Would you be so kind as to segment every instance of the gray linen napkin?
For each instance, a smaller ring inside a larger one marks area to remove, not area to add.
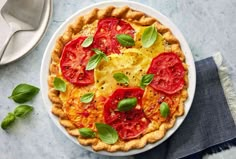
[[[212,57],[196,62],[197,80],[196,91],[193,103],[189,113],[184,121],[180,127],[170,138],[160,145],[149,151],[136,155],[134,159],[165,159],[188,158],[202,158],[203,155],[207,153],[211,153],[219,151],[223,149],[227,149],[231,145],[236,145],[236,126],[233,118],[230,112],[235,113],[235,109],[236,105],[235,101],[236,99],[234,94],[233,89],[230,85],[228,77],[225,77],[224,67],[218,66],[222,64],[222,59],[219,54],[214,58]],[[225,92],[227,95],[226,97]]]

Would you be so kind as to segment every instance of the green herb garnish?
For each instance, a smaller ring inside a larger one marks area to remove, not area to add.
[[[28,105],[20,105],[16,107],[13,113],[10,112],[3,120],[1,124],[1,128],[5,130],[6,129],[16,120],[16,117],[22,118],[24,117],[33,110],[33,107]]]
[[[88,36],[83,42],[81,45],[83,47],[89,47],[93,42],[93,37],[92,36]]]
[[[54,88],[59,91],[64,92],[66,91],[66,83],[61,79],[57,77],[55,77],[54,80],[53,85],[54,83]]]
[[[117,37],[116,38],[121,45],[126,47],[133,46],[135,45],[135,41],[134,40],[130,35],[126,34],[119,34],[115,36]]]
[[[118,106],[117,106],[119,111],[126,112],[124,111],[129,111],[130,110],[137,105],[137,98],[133,97],[135,98],[127,98],[122,100],[118,102]]]
[[[144,89],[145,87],[151,83],[154,77],[154,74],[147,74],[143,76],[142,77],[142,78],[140,82],[140,87]]]
[[[118,134],[116,130],[112,127],[106,124],[100,123],[95,123],[95,125],[98,131],[98,135],[101,140],[105,143],[109,144],[113,144],[117,142],[118,138]]]
[[[141,41],[142,41],[142,45],[144,48],[148,48],[154,44],[156,40],[158,35],[157,30],[155,26],[150,26],[146,28],[145,29],[142,36]]]
[[[162,117],[167,117],[168,116],[170,111],[169,108],[168,104],[166,102],[162,102],[160,106],[160,112]]]
[[[21,117],[20,118],[24,117],[33,110],[33,107],[28,105],[20,105],[16,107],[14,111],[14,115],[17,117]]]
[[[78,130],[80,134],[82,137],[91,138],[95,137],[95,133],[92,129],[88,128],[81,128]]]
[[[108,59],[105,53],[104,54],[101,50],[97,49],[93,49],[96,54],[92,56],[89,60],[88,64],[86,66],[86,70],[92,70],[99,64],[102,59],[105,59],[103,60],[108,61]]]
[[[80,99],[81,102],[84,103],[89,103],[93,100],[94,96],[94,93],[87,93],[83,95]]]
[[[119,83],[120,83],[128,85],[129,84],[129,80],[127,76],[125,74],[121,73],[115,73],[113,76],[114,79]]]
[[[12,113],[8,113],[8,114],[3,120],[1,124],[1,128],[5,130],[6,129],[15,121],[15,115]]]
[[[38,93],[40,89],[34,86],[27,84],[19,84],[19,85],[15,87],[11,95],[12,96],[7,97],[12,99],[17,103],[22,103],[26,102],[30,100]]]

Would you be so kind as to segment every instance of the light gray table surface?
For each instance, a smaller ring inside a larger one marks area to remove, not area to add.
[[[236,49],[236,0],[146,0],[138,0],[142,3],[152,7],[159,11],[171,19],[178,27],[185,37],[192,51],[195,60],[199,60],[211,56],[217,52],[221,52],[231,68],[231,75],[234,81],[236,81],[236,56],[235,57]],[[54,124],[49,117],[43,104],[41,94],[38,94],[34,100],[28,103],[34,106],[34,112],[25,119],[17,120],[11,128],[6,131],[0,129],[0,159],[42,159],[72,159],[76,158],[87,159],[120,158],[127,159],[133,157],[107,157],[92,153],[81,148],[68,139]],[[53,15],[48,29],[45,36],[39,44],[31,53],[17,61],[0,67],[0,122],[8,112],[13,111],[17,104],[7,98],[11,93],[13,88],[20,83],[28,83],[39,87],[40,79],[39,75],[42,58],[46,47],[53,34],[62,23],[70,16],[77,11],[87,6],[101,1],[99,0],[53,0]],[[235,147],[225,153],[220,153],[212,158],[233,158],[236,154]],[[6,25],[1,22],[0,29]],[[234,82],[234,86],[236,86],[236,82]],[[2,21],[2,16],[0,19]]]

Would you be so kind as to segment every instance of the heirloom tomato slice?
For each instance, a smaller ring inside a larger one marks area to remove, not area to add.
[[[89,71],[85,69],[88,62],[90,58],[94,53],[91,49],[90,47],[84,49],[81,45],[83,42],[87,37],[80,37],[74,40],[73,40],[66,44],[63,50],[60,63],[60,66],[63,77],[71,83],[75,85],[82,86],[88,85],[93,83],[94,79],[93,70]]]
[[[147,128],[150,121],[146,118],[142,108],[142,97],[144,92],[142,89],[138,88],[118,88],[107,100],[104,105],[104,119],[106,123],[110,125],[116,129],[121,139],[126,140],[136,138],[140,136],[146,129]],[[137,105],[130,110],[125,112],[122,112],[117,109],[117,106],[120,100],[127,98],[133,98],[133,97],[137,98]]]
[[[162,53],[153,59],[147,73],[150,74],[154,74],[154,78],[150,84],[151,87],[158,91],[161,91],[168,94],[173,94],[181,90],[184,86],[184,79],[185,71],[181,61],[178,56],[177,54],[170,52],[166,53]]]
[[[112,17],[108,17],[110,18],[104,18],[100,20],[99,20],[96,32],[94,38],[94,48],[97,48],[101,50],[106,54],[108,55],[114,53],[120,53],[120,51],[119,49],[121,46],[117,40],[116,37],[116,35],[121,34],[127,34],[131,36],[132,37],[134,37],[134,33],[135,31],[130,24],[120,19]]]

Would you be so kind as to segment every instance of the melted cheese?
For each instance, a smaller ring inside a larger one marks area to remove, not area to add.
[[[115,90],[119,87],[121,87],[112,76],[116,73],[124,73],[129,79],[129,87],[135,87],[139,86],[139,85],[142,75],[144,75],[147,70],[149,65],[151,61],[151,59],[142,54],[136,52],[128,51],[126,53],[120,54],[112,54],[109,56],[109,60],[108,62],[104,61],[101,62],[95,70],[95,83],[97,90],[98,95],[105,96],[109,96]]]
[[[93,36],[95,33],[97,26],[98,20],[94,21],[93,23],[84,25],[80,32],[76,34],[72,35],[73,39],[75,39],[81,36]]]
[[[89,104],[81,103],[80,101],[80,97],[81,97],[86,93],[92,92],[96,94],[96,90],[94,86],[94,85],[85,86],[83,87],[73,86],[72,84],[68,83],[67,84],[67,89],[65,93],[61,92],[60,95],[60,99],[62,100],[63,104],[63,109],[67,116],[76,126],[80,128],[83,127],[87,127],[91,128],[95,130],[95,126],[94,123],[99,122],[103,122],[103,115],[102,117],[103,112],[104,98],[95,96],[93,102],[87,103]]]
[[[158,32],[158,37],[155,43],[151,47],[147,48],[142,48],[141,37],[145,28],[137,25],[132,25],[136,32],[134,39],[136,44],[132,48],[128,48],[122,47],[120,54],[112,54],[108,56],[109,61],[102,60],[94,70],[94,74],[95,84],[90,85],[81,87],[76,86],[66,81],[67,88],[66,92],[60,92],[60,98],[63,103],[63,109],[67,115],[67,116],[73,123],[79,127],[87,127],[94,128],[94,122],[103,122],[103,111],[104,99],[111,95],[113,91],[120,87],[125,87],[125,85],[118,84],[116,80],[112,77],[116,73],[124,73],[129,79],[129,83],[128,87],[139,87],[142,76],[146,74],[146,73],[154,56],[155,58],[159,53],[164,52],[163,38]],[[97,24],[97,22],[84,26],[81,32],[73,36],[75,38],[82,35],[87,36],[93,35]],[[89,104],[84,104],[80,102],[80,97],[89,92],[96,93],[94,98],[97,102],[92,105],[94,106],[89,106]],[[60,75],[62,79],[62,75]]]
[[[159,53],[164,52],[164,43],[162,35],[158,33],[158,35],[157,39],[153,45],[151,47],[147,48],[143,48],[142,45],[141,38],[143,34],[144,30],[146,27],[139,26],[135,25],[132,25],[136,31],[135,42],[135,44],[134,48],[136,48],[141,52],[151,58],[152,58],[156,57]]]
[[[161,92],[155,91],[152,87],[148,86],[147,86],[144,93],[142,101],[142,106],[145,114],[152,122],[155,126],[155,128],[159,128],[159,127],[161,124],[162,123],[170,119],[168,118],[162,117],[160,113],[160,105],[163,101],[164,102],[168,103],[170,110],[170,116],[172,116],[180,103],[180,99],[182,98],[181,93],[177,93],[173,95],[167,95]]]
[[[71,94],[71,92],[74,88],[74,85],[70,84],[72,83],[66,82],[66,91],[64,92],[60,92],[60,95],[59,96],[62,102],[65,103],[67,101]],[[64,81],[66,81],[65,79]]]
[[[66,103],[69,97],[70,98],[78,98],[78,99],[86,93],[93,92],[95,92],[95,87],[92,85],[81,87],[74,86],[74,85],[68,82],[66,82],[67,88],[65,92],[61,92],[60,94],[60,98],[63,103]],[[65,79],[64,81],[66,81]]]
[[[152,59],[158,55],[160,53],[164,51],[163,39],[161,35],[159,33],[156,41],[151,47],[147,48],[143,48],[142,45],[141,41],[141,37],[145,28],[146,27],[136,26],[138,25],[133,25],[134,29],[136,30],[135,41],[135,46],[132,48],[124,48],[121,50],[121,54],[112,54],[108,56],[109,58],[109,62],[103,61],[99,64],[95,70],[94,74],[95,78],[95,83],[97,90],[97,94],[103,96],[109,96],[115,90],[120,87],[122,87],[125,85],[119,85],[113,77],[114,73],[124,73],[129,79],[129,87],[137,87],[140,85],[140,81],[143,75],[146,74],[147,70],[148,69]]]

